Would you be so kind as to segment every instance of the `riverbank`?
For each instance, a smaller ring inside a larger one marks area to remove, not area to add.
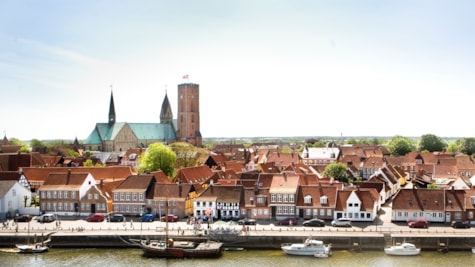
[[[438,250],[442,249],[457,250],[471,250],[475,245],[475,232],[471,229],[463,231],[452,229],[441,230],[435,229],[409,229],[399,230],[387,228],[371,229],[364,229],[355,227],[349,228],[334,228],[330,227],[318,228],[262,226],[251,226],[244,228],[240,226],[218,226],[214,225],[208,229],[195,230],[181,225],[176,225],[169,230],[169,237],[178,240],[184,240],[195,239],[199,241],[209,239],[223,242],[229,248],[262,249],[279,249],[282,243],[298,243],[310,236],[315,237],[327,243],[331,243],[334,250],[381,250],[386,246],[404,241],[413,242],[424,250]],[[0,247],[13,247],[19,243],[24,243],[26,239],[36,238],[39,242],[43,236],[51,235],[51,246],[59,248],[128,248],[134,246],[124,241],[146,237],[153,239],[165,239],[164,227],[150,228],[154,225],[148,225],[129,229],[125,224],[104,228],[87,228],[65,228],[48,225],[28,230],[22,227],[0,231]]]

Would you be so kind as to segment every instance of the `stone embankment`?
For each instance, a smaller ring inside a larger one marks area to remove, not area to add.
[[[236,247],[250,249],[279,249],[282,243],[298,243],[311,236],[332,244],[333,248],[337,250],[382,250],[385,246],[406,241],[413,242],[424,250],[469,250],[475,246],[475,229],[454,229],[450,228],[418,229],[402,228],[398,229],[381,227],[374,228],[370,227],[364,228],[353,227],[349,228],[336,228],[330,227],[318,228],[296,227],[284,227],[269,225],[246,226],[228,225],[211,225],[208,229],[205,225],[199,230],[184,224],[174,224],[169,228],[168,236],[176,240],[185,239],[197,239],[201,240],[210,239],[224,242],[226,247]],[[27,239],[40,241],[42,236],[51,234],[51,247],[70,248],[76,247],[89,248],[125,248],[133,246],[126,240],[146,237],[153,239],[162,239],[166,237],[163,225],[140,223],[125,223],[113,224],[105,223],[84,227],[65,227],[60,224],[38,225],[28,230],[24,223],[19,227],[12,227],[0,230],[0,247],[12,247],[18,243],[23,243]]]

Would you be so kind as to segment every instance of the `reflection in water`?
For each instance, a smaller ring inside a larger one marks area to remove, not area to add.
[[[426,266],[430,265],[441,266],[461,266],[466,265],[475,260],[475,256],[469,251],[456,251],[443,254],[436,252],[422,252],[420,256],[388,256],[382,251],[365,251],[358,253],[346,251],[334,251],[330,258],[319,258],[300,256],[289,256],[278,250],[238,251],[225,251],[220,259],[167,259],[147,258],[142,256],[142,250],[138,249],[52,249],[44,254],[24,254],[14,253],[12,249],[0,249],[0,266],[79,266],[83,267],[132,266],[148,266],[205,267],[229,267],[238,265],[245,266],[314,266],[318,264],[318,266],[363,266],[367,267],[376,266]]]

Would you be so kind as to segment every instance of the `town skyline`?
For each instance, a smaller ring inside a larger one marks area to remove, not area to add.
[[[417,136],[432,134],[442,137],[470,137],[475,135],[467,123],[475,93],[472,74],[475,70],[475,39],[471,33],[475,4],[471,1],[458,1],[457,5],[444,1],[419,2],[391,1],[341,1],[335,2],[313,1],[250,1],[222,2],[210,1],[143,1],[118,4],[111,0],[70,2],[20,0],[0,2],[0,91],[2,95],[0,130],[5,136],[26,140],[86,139],[97,122],[107,122],[109,98],[112,89],[114,94],[117,122],[157,122],[161,119],[158,107],[166,94],[169,98],[175,119],[177,114],[177,85],[183,83],[200,84],[200,109],[201,131],[203,138],[269,137],[294,136]]]

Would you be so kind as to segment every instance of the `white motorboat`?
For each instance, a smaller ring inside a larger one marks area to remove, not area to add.
[[[475,254],[475,247],[472,247],[472,253]]]
[[[420,248],[416,247],[414,244],[406,242],[404,242],[404,243],[385,248],[384,250],[386,254],[391,255],[405,256],[414,255],[419,255],[420,253]]]
[[[286,254],[291,255],[311,256],[320,257],[327,257],[331,255],[331,244],[324,244],[323,241],[310,238],[308,238],[302,243],[285,243],[281,245],[281,248]]]

